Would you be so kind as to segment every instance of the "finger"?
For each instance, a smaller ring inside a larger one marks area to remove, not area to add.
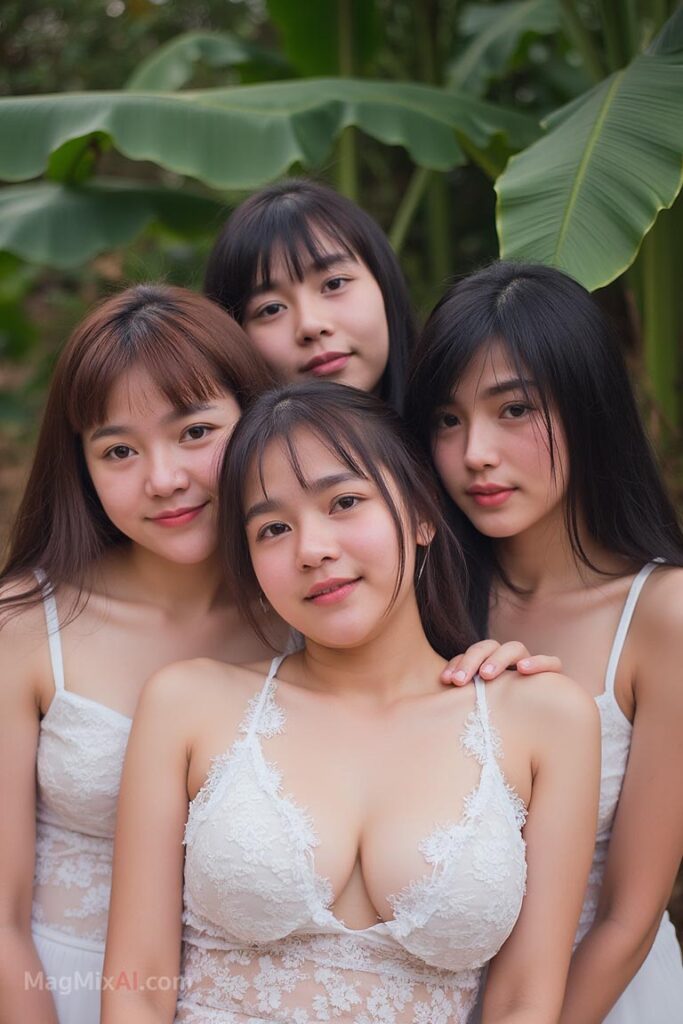
[[[509,668],[516,666],[519,661],[530,659],[529,652],[525,645],[517,641],[509,641],[500,645],[484,659],[478,670],[481,677],[486,681],[490,681],[498,677]]]
[[[466,652],[451,659],[441,674],[441,681],[447,684],[456,685],[464,685],[472,680],[482,664],[490,659],[500,646],[498,642],[492,639],[487,639],[478,642],[469,647]],[[524,654],[528,654],[525,648]]]
[[[563,669],[561,660],[555,656],[545,655],[536,655],[523,658],[517,662],[516,668],[521,674],[530,675],[545,672],[561,673]]]

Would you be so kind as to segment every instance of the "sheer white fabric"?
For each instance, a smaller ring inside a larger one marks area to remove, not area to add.
[[[506,784],[498,763],[499,743],[489,724],[483,683],[476,681],[476,704],[462,737],[463,749],[481,763],[480,781],[467,800],[460,821],[434,831],[419,845],[428,871],[390,899],[394,918],[362,930],[351,930],[333,915],[331,883],[316,874],[313,855],[318,839],[310,815],[282,792],[279,770],[264,757],[260,740],[285,730],[285,715],[276,701],[276,672],[281,659],[275,659],[261,693],[252,701],[234,747],[214,762],[209,778],[191,805],[186,830],[183,984],[175,1021],[185,1024],[278,1024],[336,1020],[364,1024],[465,1024],[476,1001],[482,966],[495,954],[511,931],[521,908],[526,874],[525,851],[521,831],[526,810],[516,794]]]
[[[644,583],[659,563],[653,562],[646,565],[635,578],[629,592],[615,636],[608,664],[604,692],[596,698],[601,720],[602,748],[601,781],[597,838],[594,856],[576,938],[577,944],[585,935],[594,921],[604,874],[612,828],[629,756],[632,726],[618,705],[614,691],[616,672],[633,614]],[[662,920],[657,937],[645,962],[606,1018],[604,1024],[672,1024],[683,1021],[683,969],[680,950],[673,928],[666,913]]]

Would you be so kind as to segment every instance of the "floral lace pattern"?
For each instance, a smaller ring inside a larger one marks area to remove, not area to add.
[[[280,772],[263,755],[260,738],[284,732],[285,715],[275,700],[277,659],[260,695],[251,702],[239,736],[230,751],[215,760],[206,783],[191,805],[186,830],[183,984],[176,1021],[207,1024],[311,1024],[315,1021],[344,1021],[359,1024],[465,1024],[476,1000],[481,969],[509,935],[521,908],[526,876],[525,849],[520,830],[526,814],[522,803],[507,785],[499,768],[500,742],[489,726],[482,683],[477,682],[477,703],[462,737],[463,750],[481,763],[480,779],[458,822],[437,828],[419,846],[429,871],[391,898],[394,919],[353,932],[333,915],[331,883],[315,873],[313,853],[319,841],[309,814],[283,793]]]
[[[57,690],[49,710],[41,722],[37,761],[37,809],[36,854],[32,918],[35,923],[66,935],[103,947],[105,941],[111,882],[113,838],[118,790],[130,724],[128,719],[105,707],[69,691]]]

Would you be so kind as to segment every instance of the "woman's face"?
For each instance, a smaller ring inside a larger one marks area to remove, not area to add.
[[[197,564],[210,557],[216,546],[215,513],[216,483],[218,465],[224,446],[240,415],[240,409],[234,397],[226,390],[204,403],[182,410],[173,406],[144,371],[133,369],[118,380],[112,389],[104,422],[85,431],[82,439],[86,462],[94,486],[108,518],[134,543],[170,561],[185,564]]]
[[[376,389],[386,367],[389,351],[389,334],[383,296],[376,280],[366,265],[357,257],[351,256],[330,240],[322,236],[317,240],[324,256],[315,263],[308,259],[302,282],[290,276],[284,258],[276,254],[272,262],[270,287],[257,283],[246,305],[242,326],[253,343],[279,378],[285,382],[295,382],[311,378],[328,379],[370,392]]]
[[[399,609],[413,591],[412,584],[416,544],[405,527],[406,565],[396,601],[392,606],[399,566],[399,544],[394,520],[375,483],[354,473],[310,432],[303,429],[296,432],[294,440],[305,487],[299,482],[281,442],[273,441],[266,450],[262,464],[263,489],[256,466],[249,473],[245,495],[246,530],[254,570],[266,598],[283,619],[313,641],[328,648],[356,647],[372,639],[384,625],[389,610]],[[401,506],[390,481],[386,481],[400,510]]]
[[[568,461],[565,438],[557,417],[552,417],[555,465],[553,472],[546,426],[533,380],[525,381],[528,398],[503,345],[495,344],[474,358],[452,393],[448,405],[436,411],[436,424],[433,436],[433,455],[438,472],[449,495],[480,532],[490,537],[502,539],[519,535],[561,510],[566,487]]]

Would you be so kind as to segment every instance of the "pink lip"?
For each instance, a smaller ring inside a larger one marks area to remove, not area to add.
[[[516,488],[508,488],[493,484],[476,486],[468,489],[466,493],[479,505],[483,507],[497,507],[505,503],[512,494]]]
[[[149,518],[156,524],[166,527],[178,527],[186,524],[194,520],[206,506],[208,501],[198,506],[182,508],[171,510]]]
[[[352,591],[360,581],[360,578],[346,579],[340,579],[332,578],[315,585],[311,588],[305,598],[305,600],[311,601],[318,605],[327,605],[337,603],[345,599]]]
[[[351,357],[351,353],[347,352],[326,352],[315,357],[303,366],[301,370],[302,373],[311,373],[315,376],[321,376],[330,375],[338,372],[346,366]]]

